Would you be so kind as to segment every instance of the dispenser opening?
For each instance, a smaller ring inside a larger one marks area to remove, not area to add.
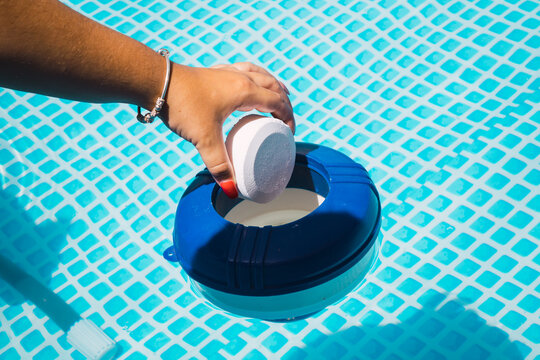
[[[246,200],[239,203],[230,210],[224,217],[228,221],[242,224],[246,226],[257,226],[261,227],[270,225],[277,226],[289,223],[297,220],[307,215],[318,207],[324,201],[324,197],[314,192],[308,190],[295,188],[286,188],[277,198],[265,204],[261,204]]]
[[[322,204],[329,191],[328,182],[321,174],[304,164],[299,164],[297,162],[290,180],[285,190],[275,199],[267,203],[262,204],[242,199],[230,199],[216,186],[213,198],[213,204],[216,211],[227,220],[234,223],[239,223],[246,226],[277,226],[286,224],[297,220],[309,214]]]

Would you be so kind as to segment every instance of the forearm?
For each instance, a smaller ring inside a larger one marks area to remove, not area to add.
[[[0,86],[80,101],[93,102],[122,102],[140,105],[151,109],[163,86],[166,64],[164,58],[149,48],[134,40],[87,18],[55,0],[0,0]]]
[[[79,14],[56,0],[0,0],[0,86],[86,102],[121,102],[135,104],[151,110],[163,89],[166,71],[166,62],[162,56],[137,41],[99,24]],[[284,86],[267,71],[251,63],[239,63],[209,68],[189,67],[173,63],[166,102],[159,116],[172,131],[195,145],[207,167],[217,181],[232,198],[238,195],[234,186],[234,173],[224,145],[222,127],[224,121],[234,110],[249,111],[254,109],[272,114],[289,125],[294,134],[295,124],[291,105]]]

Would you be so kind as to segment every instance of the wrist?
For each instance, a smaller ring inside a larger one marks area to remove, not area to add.
[[[165,81],[166,75],[167,62],[165,58],[155,51],[148,49],[150,52],[144,59],[140,64],[138,71],[139,71],[139,89],[134,100],[134,104],[150,111],[154,108],[156,101],[161,95]]]
[[[167,91],[164,97],[165,103],[164,101],[163,107],[158,116],[162,120],[168,125],[170,107],[178,110],[178,106],[174,104],[183,104],[188,94],[192,93],[190,92],[191,82],[190,81],[191,75],[190,75],[192,67],[179,64],[171,61],[170,77]],[[159,95],[150,100],[152,108],[155,104],[157,99],[161,94],[163,88],[161,88]],[[165,71],[161,76],[163,77],[162,82],[165,78]]]
[[[143,115],[141,111],[141,106],[138,106],[137,113],[137,120],[142,123],[152,123],[156,117],[160,116],[165,103],[165,99],[167,94],[171,76],[171,62],[169,58],[169,50],[162,48],[158,50],[159,55],[165,57],[166,67],[165,78],[163,84],[163,88],[159,96],[156,100],[154,107],[150,111]],[[150,110],[150,107],[146,108]]]

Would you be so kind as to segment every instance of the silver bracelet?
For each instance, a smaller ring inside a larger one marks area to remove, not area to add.
[[[159,114],[165,102],[165,98],[168,88],[170,80],[170,73],[171,63],[169,57],[169,50],[162,48],[158,50],[159,54],[165,57],[167,66],[166,70],[166,74],[165,81],[163,89],[161,96],[156,101],[155,107],[149,112],[143,115],[141,112],[141,108],[142,107],[138,106],[137,120],[142,123],[148,124],[153,122],[154,120]]]

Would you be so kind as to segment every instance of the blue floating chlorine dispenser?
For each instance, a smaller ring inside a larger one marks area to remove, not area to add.
[[[378,253],[381,207],[378,193],[366,170],[344,154],[323,146],[296,142],[296,151],[290,179],[279,196],[268,203],[258,203],[249,200],[228,198],[206,170],[201,171],[187,188],[178,204],[173,235],[173,246],[165,251],[164,256],[167,260],[179,262],[202,295],[215,305],[237,315],[273,321],[291,320],[306,317],[321,310],[345,296],[361,282],[374,263]]]

